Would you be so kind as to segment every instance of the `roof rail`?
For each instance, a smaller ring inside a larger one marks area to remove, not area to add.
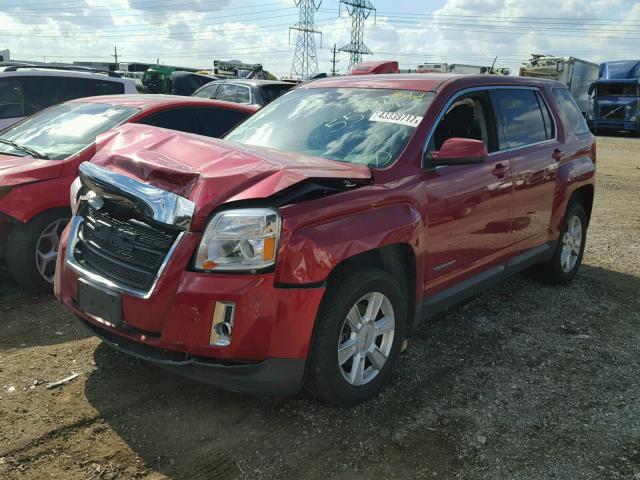
[[[107,74],[109,77],[122,78],[118,73],[111,71],[91,68],[89,67],[65,65],[60,66],[32,64],[11,64],[3,70],[6,72],[16,71],[20,69],[31,68],[54,70],[73,71],[92,73]],[[0,66],[4,66],[1,63]]]

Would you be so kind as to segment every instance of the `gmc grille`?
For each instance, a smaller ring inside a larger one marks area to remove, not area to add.
[[[149,291],[163,262],[177,237],[177,232],[150,225],[130,214],[120,212],[116,215],[103,208],[99,211],[87,206],[74,253],[75,259],[81,266],[122,286],[142,291]]]

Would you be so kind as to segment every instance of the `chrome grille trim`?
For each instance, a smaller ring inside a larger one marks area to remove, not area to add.
[[[188,230],[195,210],[195,203],[179,195],[139,181],[88,162],[83,162],[79,168],[79,176],[84,187],[91,190],[91,182],[104,187],[107,191],[104,196],[108,198],[109,193],[119,196],[142,202],[151,213],[151,218],[159,222],[178,227],[184,230]]]

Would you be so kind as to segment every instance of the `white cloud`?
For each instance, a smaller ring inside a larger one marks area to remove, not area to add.
[[[295,30],[288,43],[288,27],[299,20],[290,0],[281,0],[259,9],[250,9],[235,0],[196,0],[192,2],[172,0],[117,0],[106,2],[99,0],[75,0],[75,7],[62,11],[54,5],[30,3],[31,7],[3,7],[0,17],[0,48],[11,48],[13,58],[71,61],[93,59],[107,62],[116,44],[123,61],[155,62],[156,57],[168,64],[210,68],[214,59],[237,59],[248,62],[259,62],[278,75],[289,74],[295,43]],[[454,63],[488,64],[498,54],[498,64],[515,68],[533,52],[573,55],[593,61],[637,56],[640,33],[633,36],[640,22],[640,3],[626,0],[578,0],[533,2],[529,0],[448,0],[436,11],[413,15],[379,13],[375,25],[372,18],[367,21],[365,43],[375,54],[367,59],[399,59],[402,68],[412,68],[424,61],[443,61]],[[349,42],[351,22],[347,17],[337,18],[337,10],[325,4],[316,15],[318,28],[323,32],[322,49],[317,36],[320,71],[330,71],[331,49],[334,43],[339,47]],[[592,25],[586,30],[556,21],[534,21],[529,17],[579,18]],[[348,64],[348,54],[340,53],[338,68],[344,72]],[[625,19],[626,23],[611,21],[589,22],[593,18]],[[382,11],[396,10],[390,1]]]

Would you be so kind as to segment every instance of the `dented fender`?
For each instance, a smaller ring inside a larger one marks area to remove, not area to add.
[[[351,257],[377,248],[400,243],[408,243],[416,250],[419,240],[419,236],[423,222],[421,214],[411,204],[393,204],[361,210],[339,217],[334,216],[314,223],[298,226],[284,217],[279,258],[276,269],[276,283],[288,285],[313,284],[324,282],[335,267]]]

